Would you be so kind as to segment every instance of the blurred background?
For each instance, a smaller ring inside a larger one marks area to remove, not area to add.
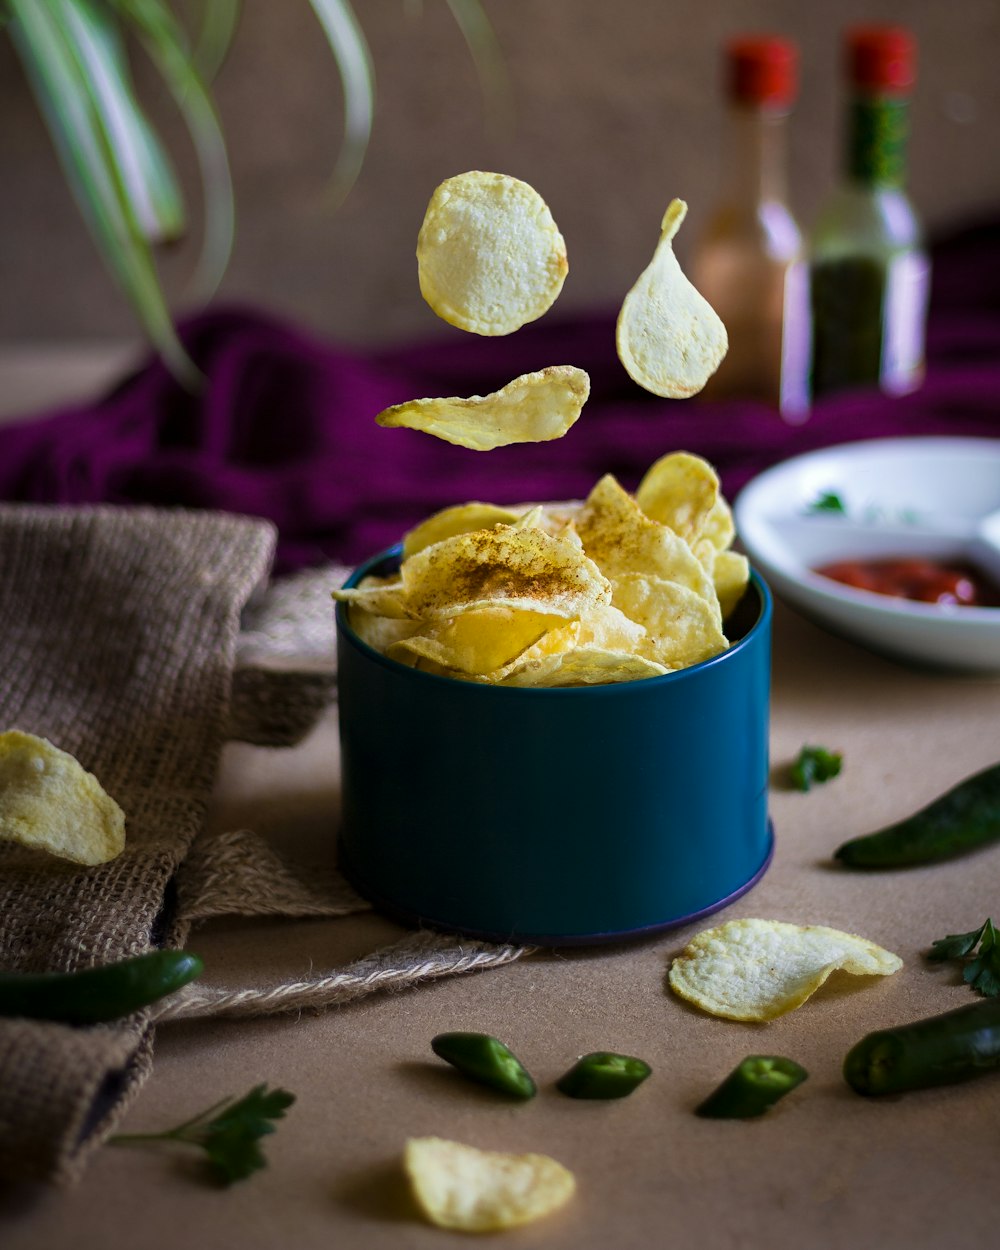
[[[791,122],[791,203],[806,227],[836,175],[841,136],[840,34],[857,21],[904,22],[919,42],[918,81],[913,103],[909,185],[913,200],[933,235],[1000,211],[1000,74],[1000,1],[907,0],[903,2],[743,0],[483,0],[503,55],[513,106],[510,118],[488,116],[471,57],[444,0],[358,0],[356,10],[371,48],[378,86],[374,131],[360,179],[344,205],[333,213],[323,199],[341,138],[342,100],[335,66],[306,0],[247,0],[231,52],[214,83],[234,174],[238,218],[235,252],[217,301],[239,301],[286,316],[333,340],[351,344],[383,344],[460,335],[435,317],[418,294],[414,246],[427,201],[439,180],[469,168],[495,169],[526,179],[546,198],[567,242],[571,272],[554,313],[616,306],[651,255],[663,209],[674,195],[689,201],[689,219],[677,245],[682,259],[719,186],[723,116],[719,51],[725,38],[739,32],[780,32],[799,42],[801,89]],[[139,338],[130,309],[107,275],[73,204],[10,43],[0,46],[0,348],[39,343],[122,344]],[[168,135],[195,206],[198,186],[188,139],[159,81],[138,51],[134,61],[141,94]],[[173,309],[181,315],[195,247],[184,242],[164,259],[164,277]]]

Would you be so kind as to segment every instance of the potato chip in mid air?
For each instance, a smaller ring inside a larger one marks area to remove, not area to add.
[[[410,1138],[404,1151],[404,1167],[416,1200],[426,1218],[439,1227],[472,1232],[491,1232],[522,1225],[552,1213],[564,1205],[575,1192],[575,1178],[569,1170],[549,1156],[531,1153],[521,1154],[485,1150],[436,1137]]]
[[[660,238],[652,259],[622,303],[617,323],[616,340],[619,359],[635,382],[656,395],[672,398],[687,398],[701,390],[718,367],[728,350],[728,335],[720,318],[683,273],[671,243],[685,216],[688,206],[677,198],[670,203],[662,221]]]
[[[574,366],[563,365],[549,367],[517,377],[501,389],[485,396],[430,398],[411,400],[385,409],[376,416],[377,423],[383,427],[419,430],[451,443],[478,451],[485,451],[516,443],[548,441],[562,437],[577,420],[590,393],[590,380],[586,372]]]
[[[675,993],[713,1015],[744,1021],[769,1021],[803,1004],[837,969],[856,975],[889,975],[903,966],[901,958],[862,937],[823,926],[806,926],[761,919],[732,920],[695,936],[671,965],[668,982]]]
[[[125,843],[125,816],[117,802],[106,793],[94,775],[84,769],[75,758],[46,739],[16,730],[0,733],[0,840],[32,847],[73,862],[90,866],[104,863],[120,855]]]
[[[445,180],[433,192],[417,239],[418,280],[423,298],[440,318],[461,329],[486,336],[506,335],[545,314],[560,293],[568,271],[565,243],[545,202],[532,186],[508,175],[481,171],[470,171]]]

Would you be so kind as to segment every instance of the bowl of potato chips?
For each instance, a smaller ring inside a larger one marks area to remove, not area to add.
[[[341,866],[357,888],[383,910],[404,920],[475,936],[556,945],[617,940],[677,925],[721,907],[750,887],[765,870],[773,847],[767,808],[771,602],[767,586],[732,549],[733,520],[710,465],[680,451],[657,460],[632,495],[607,474],[583,501],[506,507],[478,502],[444,509],[356,570],[336,597],[342,770]]]

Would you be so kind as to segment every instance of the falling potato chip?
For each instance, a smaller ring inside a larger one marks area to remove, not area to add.
[[[404,560],[426,547],[455,535],[490,528],[497,524],[513,524],[519,517],[519,511],[485,503],[473,502],[467,504],[448,507],[432,515],[405,535],[402,546],[402,555]]]
[[[516,443],[548,441],[562,437],[577,420],[589,395],[590,381],[586,371],[570,365],[549,367],[517,377],[498,391],[484,396],[415,399],[386,409],[376,416],[377,424],[389,428],[408,428],[425,432],[448,442],[478,451],[486,451]]]
[[[95,776],[84,769],[75,758],[46,739],[12,729],[0,735],[0,840],[38,849],[82,865],[98,865],[119,856],[125,845],[125,815],[117,803],[106,793]]]
[[[533,1153],[519,1154],[485,1150],[435,1137],[409,1139],[404,1151],[404,1168],[419,1206],[428,1220],[440,1227],[472,1232],[498,1231],[531,1222],[561,1208],[575,1192],[575,1178],[567,1168],[548,1156]]]
[[[565,243],[544,200],[529,184],[507,175],[472,170],[443,181],[432,194],[418,237],[417,251],[419,288],[425,300],[438,316],[460,329],[487,336],[505,335],[542,316],[559,296],[568,271]]]
[[[728,349],[728,336],[722,321],[684,274],[673,251],[672,241],[686,214],[688,205],[676,198],[668,206],[661,225],[661,235],[651,261],[624,300],[617,322],[616,341],[619,358],[634,381],[654,394],[671,398],[687,398],[701,390],[720,364]]]
[[[822,926],[805,926],[761,919],[733,920],[697,934],[673,962],[669,974],[669,984],[676,994],[714,1015],[743,1021],[767,1021],[778,1017],[803,1004],[837,969],[856,975],[890,975],[902,966],[901,958],[862,937]]]
[[[662,457],[654,463],[642,478],[635,495],[636,503],[646,516],[669,527],[691,545],[699,539],[719,497],[719,479],[711,465],[700,457],[684,452],[676,452]]]
[[[611,587],[592,560],[579,548],[536,529],[518,529],[502,526],[457,536],[425,548],[401,566],[408,613],[426,618],[440,618],[490,605],[529,609],[567,618],[576,617],[598,603],[611,601]]]

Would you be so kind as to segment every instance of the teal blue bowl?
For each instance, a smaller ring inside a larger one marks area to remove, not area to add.
[[[722,908],[753,886],[769,866],[774,840],[767,813],[771,595],[755,572],[742,601],[727,622],[730,649],[700,664],[659,677],[583,688],[535,689],[488,686],[417,671],[383,656],[364,643],[351,628],[344,605],[337,605],[339,711],[342,758],[342,807],[338,859],[346,876],[378,909],[401,921],[479,937],[552,946],[590,944],[634,938],[676,926]],[[347,584],[398,566],[398,547],[360,566]]]

